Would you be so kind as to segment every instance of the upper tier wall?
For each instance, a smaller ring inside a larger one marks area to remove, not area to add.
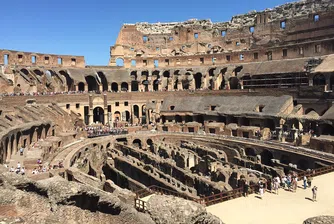
[[[14,66],[12,65],[29,66],[36,66],[59,67],[74,67],[85,68],[85,61],[84,56],[63,55],[43,54],[39,53],[25,52],[9,50],[0,50],[0,65],[9,65]]]
[[[334,36],[334,0],[313,0],[286,4],[264,12],[253,12],[243,15],[234,16],[230,22],[213,23],[209,20],[193,20],[177,23],[160,23],[150,24],[146,23],[124,24],[121,29],[115,45],[110,50],[111,56],[109,65],[116,65],[116,59],[123,59],[125,67],[158,67],[153,63],[154,59],[159,67],[173,66],[178,57],[184,57],[192,64],[200,65],[204,60],[199,59],[205,55],[212,56],[212,62],[217,58],[226,58],[225,63],[232,59],[230,55],[236,53],[238,60],[255,61],[263,61],[268,60],[268,51],[278,51],[279,56],[294,58],[308,56],[329,54],[326,50],[315,52],[315,45],[308,50],[304,45],[317,44],[327,41],[333,42]],[[288,56],[284,56],[283,49],[289,49]]]

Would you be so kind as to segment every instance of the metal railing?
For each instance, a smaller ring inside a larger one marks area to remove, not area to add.
[[[230,191],[220,193],[200,198],[190,197],[178,192],[154,185],[144,189],[139,190],[135,192],[137,197],[135,200],[135,208],[139,211],[144,212],[147,210],[147,206],[146,202],[138,198],[146,197],[154,193],[169,195],[171,195],[189,200],[208,206],[216,204],[241,197],[243,194],[243,188],[237,188]],[[303,171],[298,173],[298,177],[313,177],[329,173],[334,171],[334,165],[330,166],[324,167],[309,171]],[[253,193],[257,191],[259,186],[250,184],[248,193]]]

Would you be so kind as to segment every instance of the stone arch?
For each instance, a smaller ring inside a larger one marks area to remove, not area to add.
[[[133,108],[133,110],[134,116],[138,118],[139,120],[139,106],[138,105],[134,105]]]
[[[170,72],[171,71],[167,70],[163,72],[163,77],[168,78],[170,78]]]
[[[229,79],[230,85],[230,89],[238,89],[239,83],[239,79],[236,77],[232,77]]]
[[[98,86],[96,78],[91,75],[87,76],[86,75],[85,79],[87,83],[88,87],[88,91],[96,91],[98,90]]]
[[[83,82],[79,82],[78,85],[78,91],[85,91],[85,84]]]
[[[94,122],[99,122],[103,124],[104,124],[105,120],[104,122],[104,109],[101,107],[95,107],[93,111],[93,122],[96,123]]]
[[[140,139],[134,139],[132,143],[133,145],[134,146],[140,148],[142,148],[142,143]]]
[[[120,121],[121,119],[121,113],[119,111],[115,111],[114,114],[114,120],[116,121]]]
[[[60,74],[65,77],[67,88],[68,91],[73,91],[74,89],[74,84],[73,80],[66,71],[62,70],[60,70],[59,73]]]
[[[125,119],[128,123],[130,121],[131,115],[130,117],[130,112],[126,110],[125,113]]]
[[[121,85],[121,91],[123,91],[127,92],[129,88],[128,87],[128,83],[124,82],[122,82]]]
[[[114,82],[111,84],[111,88],[112,92],[118,92],[119,88],[118,90],[118,83]]]
[[[116,61],[116,66],[123,67],[124,65],[124,59],[120,57],[118,58],[116,58],[115,63]]]
[[[195,83],[195,89],[200,89],[202,86],[202,74],[201,73],[197,73],[194,75]]]
[[[106,77],[104,73],[100,71],[98,72],[97,73],[97,74],[101,81],[103,91],[108,91],[108,82]]]
[[[256,156],[257,155],[255,149],[247,147],[246,149],[245,147],[245,152],[246,156]]]

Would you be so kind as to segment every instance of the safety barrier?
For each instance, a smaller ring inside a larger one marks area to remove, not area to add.
[[[139,199],[140,198],[148,196],[154,193],[159,194],[171,195],[189,200],[208,206],[216,204],[241,197],[243,194],[243,188],[237,188],[230,191],[220,193],[212,195],[206,197],[198,198],[187,196],[181,193],[157,186],[154,185],[144,189],[139,190],[135,192],[137,197],[135,200],[135,207],[138,211],[145,212],[147,208],[146,206],[146,202]],[[334,171],[334,165],[330,166],[324,167],[309,171],[303,171],[298,173],[298,177],[301,178],[305,176],[308,177],[313,177],[329,173]],[[258,185],[250,185],[248,193],[253,193],[257,191]]]

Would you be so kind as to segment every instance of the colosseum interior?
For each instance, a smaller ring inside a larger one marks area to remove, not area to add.
[[[72,206],[99,213],[101,220],[117,220],[121,223],[158,223],[141,197],[157,192],[175,195],[207,206],[238,197],[237,191],[246,180],[253,186],[261,180],[268,184],[273,177],[286,175],[291,172],[302,173],[320,169],[334,169],[334,2],[330,0],[306,0],[282,5],[269,10],[234,16],[230,21],[214,23],[209,20],[192,20],[174,23],[146,23],[124,24],[121,28],[115,45],[110,47],[110,63],[105,66],[86,65],[84,56],[58,55],[6,50],[0,50],[0,162],[9,168],[21,162],[30,180],[24,179],[13,181],[13,176],[3,170],[0,176],[0,186],[11,185],[17,190],[33,191],[59,206]],[[51,187],[60,184],[66,196],[51,196],[58,192]],[[45,172],[31,173],[40,166],[50,167]],[[70,192],[73,186],[79,189],[76,193]],[[65,214],[59,207],[56,215]],[[9,192],[1,188],[1,195]],[[39,158],[42,164],[35,164]]]

